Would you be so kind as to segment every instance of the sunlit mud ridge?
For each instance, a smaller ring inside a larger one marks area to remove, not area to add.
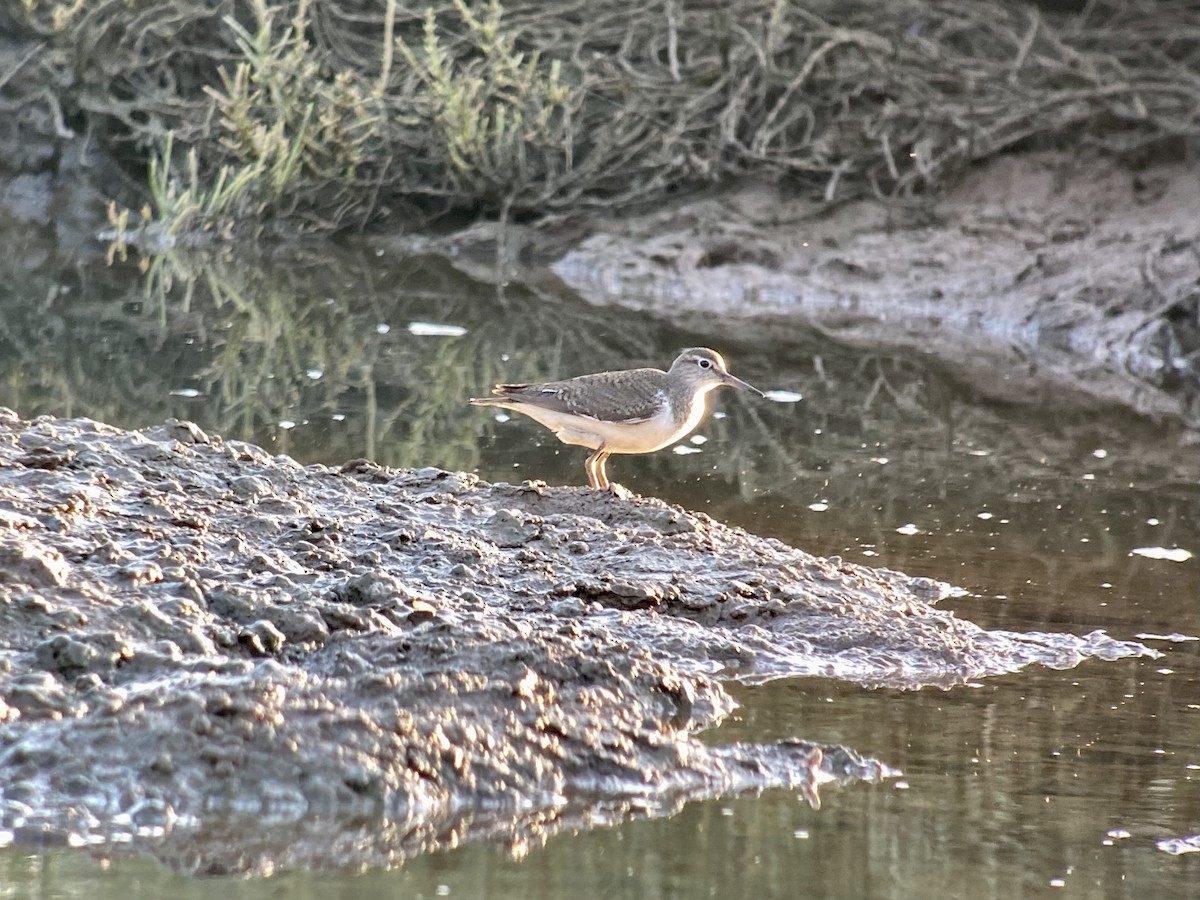
[[[281,866],[382,865],[467,840],[500,840],[519,850],[564,827],[595,827],[633,815],[667,815],[689,800],[789,787],[815,805],[821,783],[879,779],[893,773],[882,762],[805,741],[712,745],[695,739],[734,708],[720,681],[818,673],[868,684],[947,685],[1036,663],[1064,668],[1092,655],[1110,658],[1149,653],[1142,645],[1091,635],[990,633],[928,604],[947,590],[936,583],[812,556],[662,503],[579,488],[490,485],[462,472],[386,470],[361,461],[336,469],[308,466],[176,421],[144,432],[128,432],[84,420],[21,420],[7,409],[0,412],[0,842],[128,842],[192,871],[267,873]]]

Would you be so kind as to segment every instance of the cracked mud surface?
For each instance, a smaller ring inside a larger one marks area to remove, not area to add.
[[[695,739],[734,708],[720,681],[820,674],[870,685],[947,685],[1036,664],[1067,668],[1090,656],[1115,658],[1149,651],[1100,635],[990,633],[931,605],[950,590],[943,584],[813,556],[654,500],[533,483],[492,486],[470,475],[436,470],[385,470],[367,462],[305,467],[249,444],[209,436],[187,421],[132,433],[82,419],[22,421],[7,409],[0,412],[0,832],[8,842],[92,844],[127,840],[182,868],[202,872],[266,872],[293,865],[387,865],[419,852],[482,838],[526,845],[565,827],[590,827],[632,815],[664,815],[688,800],[787,787],[816,803],[820,784],[885,778],[888,766],[849,750],[794,740],[712,745]]]

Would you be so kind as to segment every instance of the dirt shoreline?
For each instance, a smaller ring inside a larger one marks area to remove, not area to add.
[[[595,302],[620,302],[670,315],[754,318],[775,329],[800,320],[854,347],[913,348],[938,358],[989,395],[1011,400],[1065,389],[1200,427],[1200,185],[1195,166],[1171,165],[1135,173],[1106,160],[1074,160],[1059,154],[1030,154],[993,159],[924,210],[909,211],[875,202],[858,202],[828,210],[757,187],[659,213],[593,236],[555,263],[554,269],[571,287]]]
[[[192,872],[268,872],[280,867],[390,865],[414,853],[481,838],[525,845],[567,827],[670,812],[689,800],[785,787],[816,803],[820,784],[885,778],[887,763],[798,738],[764,744],[709,744],[696,739],[734,707],[721,681],[817,674],[868,684],[948,685],[1037,663],[1064,669],[1092,656],[1109,659],[1152,652],[1104,635],[991,633],[930,605],[948,590],[938,583],[810,555],[649,498],[624,499],[580,488],[488,484],[471,475],[437,470],[384,470],[367,462],[305,467],[247,444],[210,437],[187,421],[132,433],[81,419],[23,421],[8,409],[0,413],[0,830],[4,842],[139,847]]]
[[[940,197],[906,205],[867,200],[831,206],[789,196],[776,185],[750,182],[679,200],[647,214],[594,221],[572,232],[511,229],[505,239],[509,266],[498,274],[493,261],[498,229],[485,224],[446,238],[408,238],[387,242],[392,247],[440,252],[477,278],[543,281],[542,266],[591,303],[650,311],[684,325],[736,320],[741,334],[760,329],[764,341],[785,341],[789,328],[811,327],[857,349],[914,350],[935,358],[983,395],[1008,402],[1040,403],[1049,395],[1122,406],[1200,430],[1200,181],[1194,164],[1162,164],[1135,171],[1108,158],[1047,153],[1012,154],[984,163]]]

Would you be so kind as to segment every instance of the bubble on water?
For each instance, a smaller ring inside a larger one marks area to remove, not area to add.
[[[1200,641],[1200,636],[1194,636],[1177,633],[1164,634],[1148,633],[1143,632],[1135,635],[1139,640],[1158,640],[1179,643],[1185,642]]]
[[[468,330],[464,327],[450,324],[415,321],[408,324],[408,331],[415,336],[430,337],[455,337],[465,335]]]
[[[1192,558],[1193,554],[1188,550],[1180,548],[1148,547],[1140,547],[1130,551],[1130,555],[1136,555],[1151,559],[1178,562],[1184,562]]]
[[[1192,835],[1184,837],[1163,839],[1156,841],[1157,848],[1172,855],[1179,855],[1196,852],[1200,852],[1200,835]]]

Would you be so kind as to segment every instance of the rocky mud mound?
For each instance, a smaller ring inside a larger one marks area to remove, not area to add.
[[[930,605],[945,586],[812,556],[657,501],[574,488],[490,485],[462,472],[384,470],[362,460],[337,469],[299,464],[177,421],[139,433],[81,420],[24,420],[0,410],[0,842],[132,843],[192,872],[268,872],[280,866],[387,865],[415,853],[483,837],[523,845],[565,827],[592,827],[630,815],[665,814],[688,800],[787,786],[816,804],[819,784],[885,777],[887,766],[846,750],[802,741],[708,746],[695,738],[734,707],[719,680],[819,673],[871,684],[946,685],[1027,665],[1070,666],[1094,654],[1110,658],[1150,652],[1106,637],[988,632]]]

